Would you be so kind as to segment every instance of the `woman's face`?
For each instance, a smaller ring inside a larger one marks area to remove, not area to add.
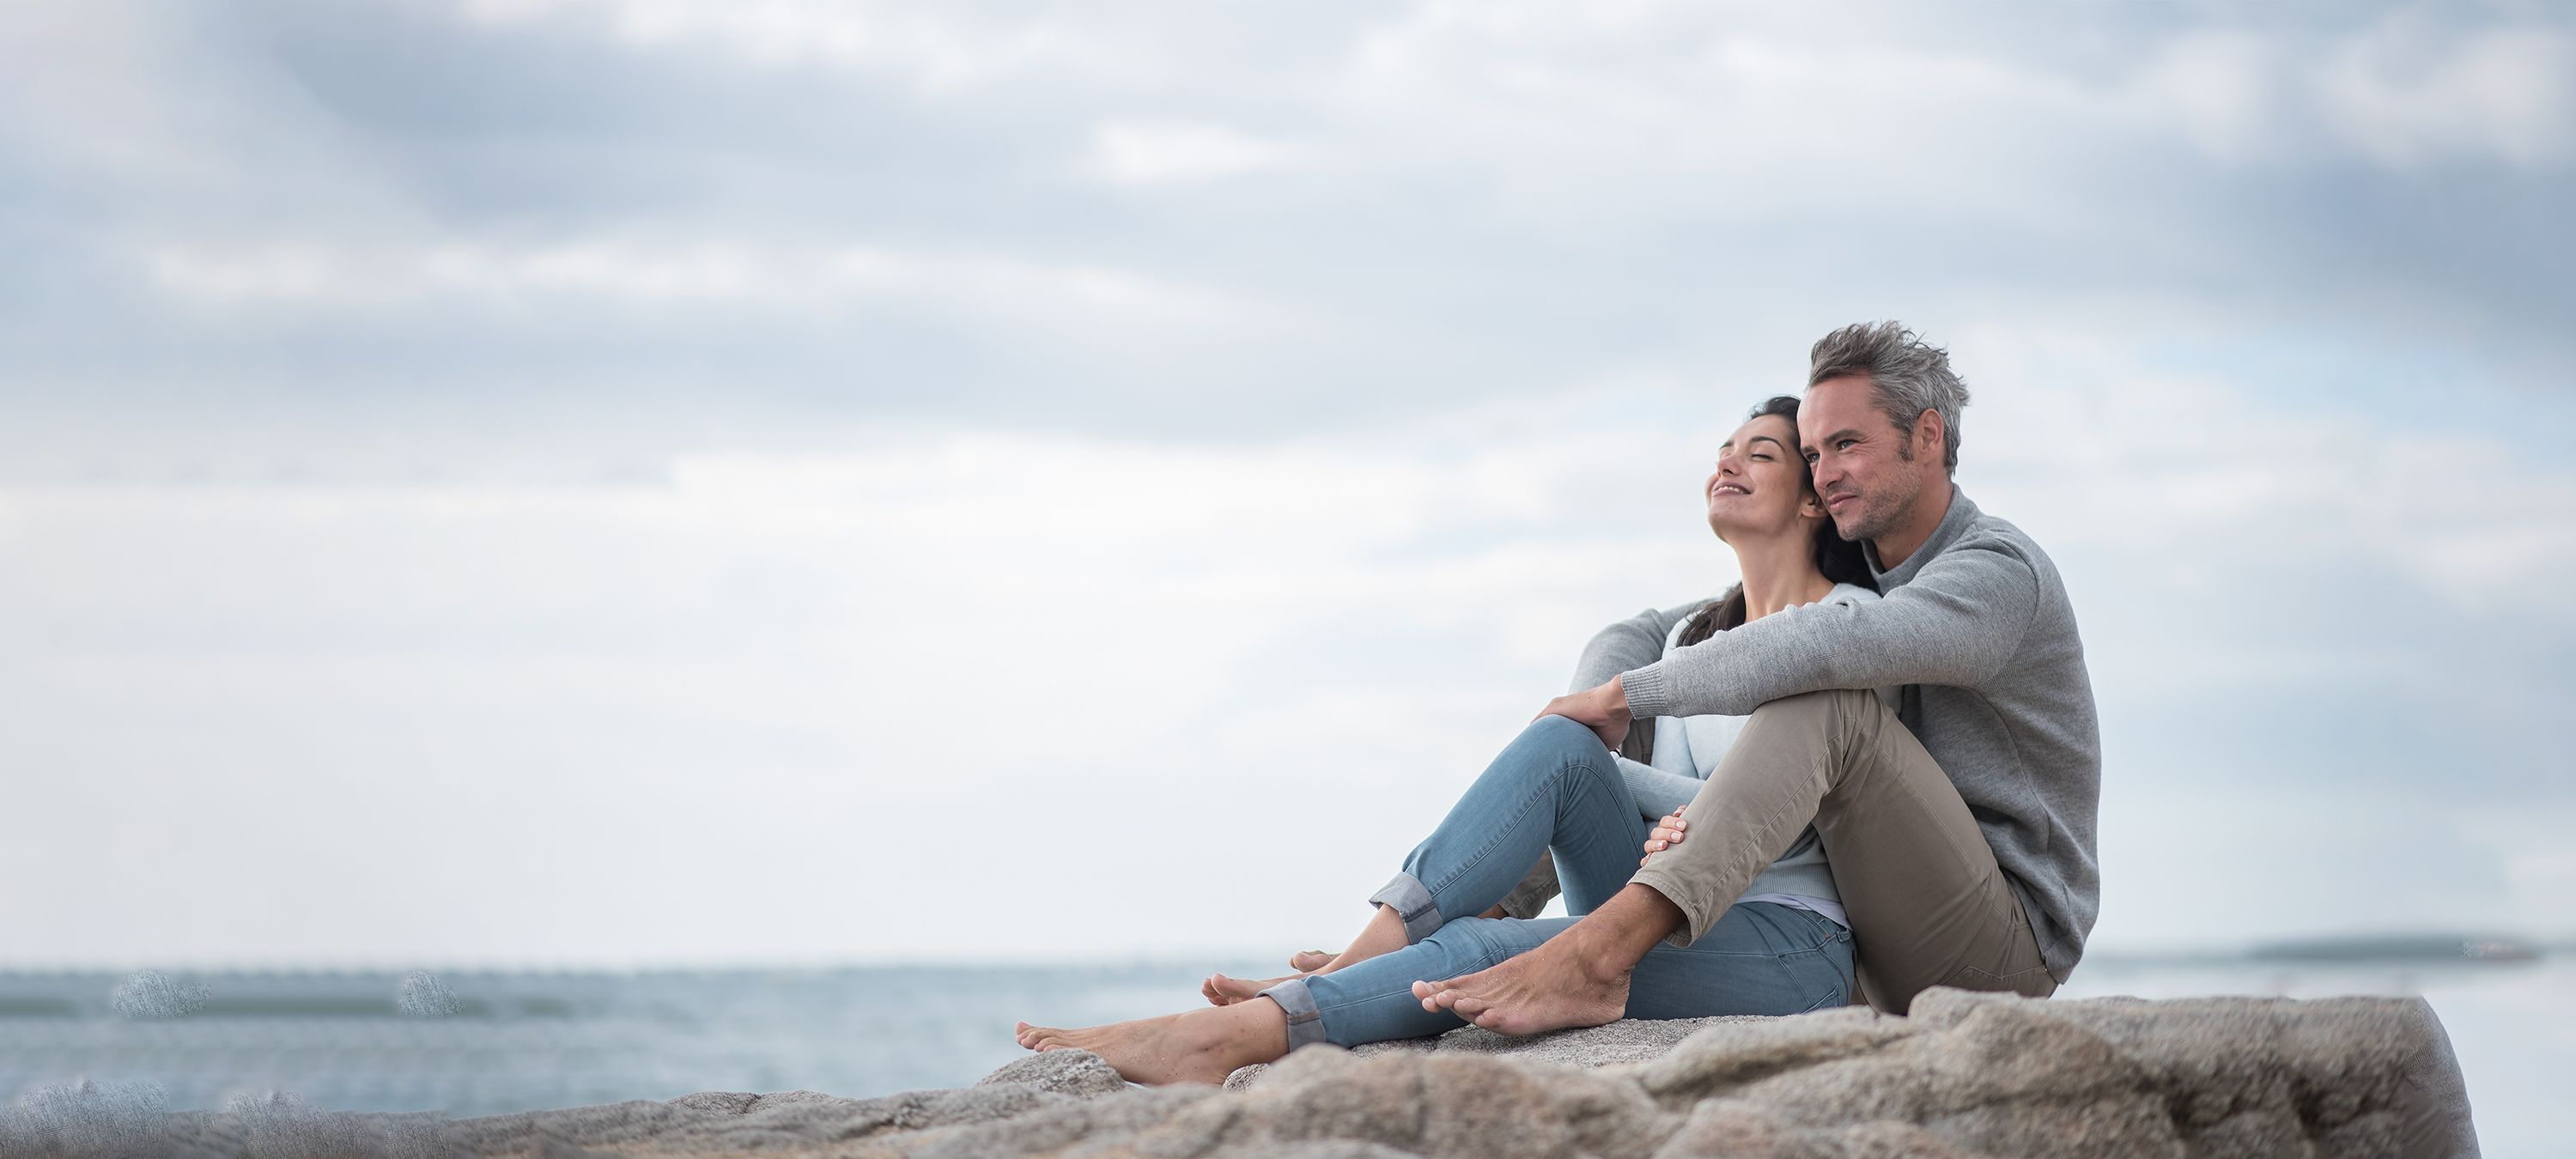
[[[1715,470],[1704,483],[1709,525],[1721,540],[1731,540],[1738,533],[1773,534],[1823,518],[1824,512],[1805,484],[1805,472],[1798,454],[1795,426],[1783,416],[1767,415],[1748,420],[1721,446]]]

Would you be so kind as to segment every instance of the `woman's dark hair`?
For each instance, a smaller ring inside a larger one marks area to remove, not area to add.
[[[1849,583],[1876,590],[1876,582],[1869,570],[1860,543],[1843,540],[1829,517],[1815,527],[1814,562],[1825,578],[1836,583]],[[1740,582],[1695,612],[1676,645],[1687,646],[1705,641],[1717,632],[1740,626],[1746,621],[1747,607]],[[1772,415],[1784,418],[1795,428],[1800,401],[1794,396],[1775,396],[1750,411],[1748,420]],[[1813,493],[1812,469],[1806,465],[1803,454],[1799,456],[1803,492]]]

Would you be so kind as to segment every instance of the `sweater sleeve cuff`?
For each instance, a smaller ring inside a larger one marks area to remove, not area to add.
[[[1670,690],[1661,661],[1644,667],[1621,673],[1619,678],[1632,719],[1646,719],[1670,714]]]

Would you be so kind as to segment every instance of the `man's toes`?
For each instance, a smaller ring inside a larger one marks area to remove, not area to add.
[[[1329,965],[1335,956],[1325,950],[1309,950],[1293,953],[1288,963],[1293,970],[1302,973],[1310,973]]]

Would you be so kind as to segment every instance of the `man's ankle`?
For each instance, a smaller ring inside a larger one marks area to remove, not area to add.
[[[1632,883],[1584,920],[1576,923],[1564,936],[1576,939],[1569,947],[1591,977],[1605,981],[1629,973],[1643,956],[1687,921],[1680,908],[1651,887]]]

